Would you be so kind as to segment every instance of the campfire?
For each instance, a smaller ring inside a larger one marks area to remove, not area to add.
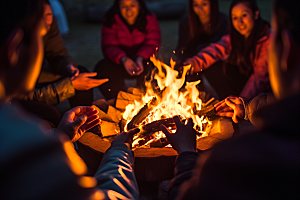
[[[197,146],[197,150],[204,151],[209,149],[217,143],[233,136],[234,130],[233,124],[230,118],[217,117],[214,112],[214,105],[217,101],[212,99],[207,102],[203,92],[199,93],[195,86],[200,83],[200,81],[184,84],[184,78],[190,67],[185,65],[182,76],[178,77],[178,72],[174,70],[175,63],[171,61],[170,67],[152,57],[151,59],[157,68],[153,73],[154,79],[151,81],[146,82],[147,90],[143,93],[135,88],[129,88],[127,92],[120,91],[114,106],[101,99],[94,102],[94,107],[99,111],[98,115],[101,120],[101,124],[98,129],[91,132],[87,132],[78,140],[78,151],[87,164],[90,175],[95,173],[104,154],[111,144],[111,141],[121,132],[135,127],[139,127],[140,131],[134,138],[133,149],[135,153],[135,171],[137,180],[154,182],[158,182],[171,179],[174,174],[174,165],[177,153],[173,148],[166,148],[169,143],[160,129],[160,125],[163,124],[174,132],[176,127],[173,121],[172,117],[176,115],[180,115],[183,123],[188,118],[192,118],[194,122],[194,128],[198,131]],[[152,85],[153,80],[157,83]]]
[[[206,114],[213,110],[213,105],[207,110],[207,105],[211,104],[214,99],[212,99],[206,103],[201,100],[198,89],[196,87],[201,81],[189,82],[185,83],[185,76],[191,66],[184,66],[182,74],[180,77],[178,71],[174,70],[175,63],[171,58],[170,66],[167,65],[158,60],[154,56],[150,58],[156,68],[153,72],[151,80],[150,80],[145,83],[146,91],[140,100],[135,100],[134,103],[127,105],[123,117],[126,121],[125,131],[135,127],[139,127],[140,131],[134,138],[133,149],[137,148],[153,146],[158,147],[170,146],[164,135],[160,129],[160,125],[162,124],[169,128],[172,132],[176,132],[176,127],[172,117],[179,115],[184,123],[191,117],[194,123],[194,127],[198,132],[198,138],[207,136],[207,133],[212,124]],[[206,107],[206,111],[202,109]]]

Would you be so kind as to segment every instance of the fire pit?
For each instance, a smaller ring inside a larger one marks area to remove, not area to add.
[[[116,101],[116,107],[108,106],[104,109],[100,104],[99,116],[102,121],[100,127],[101,136],[89,132],[84,134],[79,141],[78,146],[78,151],[87,164],[90,174],[95,173],[104,153],[110,147],[110,141],[106,139],[120,133],[123,129],[127,130],[134,127],[139,127],[141,131],[134,138],[133,148],[135,155],[135,171],[137,180],[152,182],[158,182],[173,178],[174,163],[178,153],[169,146],[165,146],[169,143],[159,129],[160,124],[166,125],[171,131],[175,131],[175,126],[172,117],[176,115],[180,115],[183,121],[188,118],[192,118],[194,123],[194,128],[198,131],[197,148],[202,151],[209,149],[216,143],[225,139],[232,137],[234,131],[232,121],[227,118],[222,118],[214,116],[213,104],[217,102],[213,99],[205,103],[199,98],[201,95],[195,86],[200,83],[200,81],[189,83],[183,88],[185,82],[184,77],[191,66],[185,66],[181,77],[178,77],[178,72],[174,70],[175,62],[171,61],[171,68],[152,57],[151,60],[157,68],[156,73],[152,74],[157,83],[154,88],[151,80],[145,84],[147,88],[146,93],[141,93],[136,89],[131,89],[127,92],[120,92]],[[123,112],[118,111],[123,110]]]

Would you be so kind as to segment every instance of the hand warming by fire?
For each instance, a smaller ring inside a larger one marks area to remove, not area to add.
[[[145,94],[142,98],[142,101],[137,101],[133,104],[129,104],[124,112],[123,117],[127,122],[125,129],[126,130],[136,127],[140,127],[140,132],[134,136],[133,145],[133,149],[137,147],[146,146],[151,143],[159,142],[164,146],[169,144],[161,130],[160,125],[164,125],[168,128],[170,132],[176,132],[176,127],[173,118],[174,116],[178,116],[184,124],[190,117],[194,124],[194,128],[197,132],[198,137],[206,136],[205,128],[210,126],[211,122],[200,112],[203,106],[202,100],[199,97],[199,92],[196,87],[201,81],[187,82],[185,87],[182,88],[185,82],[185,76],[191,66],[184,66],[182,76],[178,78],[178,71],[174,70],[175,62],[171,59],[171,66],[166,65],[152,56],[151,60],[157,68],[152,73],[153,79],[145,83],[147,89]],[[152,84],[154,79],[157,83],[157,88]]]

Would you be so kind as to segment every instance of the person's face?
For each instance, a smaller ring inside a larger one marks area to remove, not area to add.
[[[31,39],[29,44],[25,44],[23,41],[20,47],[20,54],[18,64],[16,68],[15,76],[12,85],[17,85],[16,90],[15,88],[17,94],[22,94],[31,91],[35,86],[37,80],[39,76],[43,60],[44,54],[43,36],[47,33],[47,26],[44,19],[42,17],[34,28],[31,35]]]
[[[241,3],[240,3],[235,6],[234,6],[232,10],[231,15],[232,22],[234,27],[239,33],[247,38],[251,33],[253,29],[255,24],[255,20],[258,18],[259,12],[253,13],[251,9],[246,6],[245,4]]]
[[[119,6],[121,14],[122,17],[126,20],[129,25],[133,25],[135,22],[139,13],[140,6],[138,1],[136,0],[120,0],[119,2]]]
[[[210,18],[210,1],[208,0],[193,0],[193,9],[195,13],[199,18],[202,23],[206,23],[209,22]]]
[[[44,4],[44,16],[45,22],[47,26],[47,30],[49,31],[51,27],[53,20],[53,13],[51,8],[49,4]]]

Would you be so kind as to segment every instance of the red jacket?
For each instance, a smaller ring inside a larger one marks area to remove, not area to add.
[[[160,45],[161,39],[161,33],[158,21],[154,14],[146,16],[147,22],[146,29],[145,33],[141,32],[137,29],[134,29],[131,33],[126,25],[119,16],[117,13],[114,17],[115,17],[115,22],[110,28],[104,25],[102,27],[102,48],[104,55],[115,63],[120,64],[120,58],[127,55],[125,49],[132,47],[141,45],[137,52],[135,56],[140,56],[145,59],[149,59],[158,49]]]
[[[249,78],[240,94],[240,96],[248,99],[252,98],[260,93],[265,92],[266,89],[270,89],[269,88],[268,59],[268,52],[270,41],[270,34],[261,38],[258,42],[256,46],[256,54],[253,60],[253,74]],[[214,63],[218,61],[227,59],[231,51],[231,44],[229,35],[224,35],[219,42],[210,44],[209,46],[201,50],[197,55],[193,57],[196,61],[195,64],[198,65],[196,68],[201,69],[205,69],[209,67]]]

